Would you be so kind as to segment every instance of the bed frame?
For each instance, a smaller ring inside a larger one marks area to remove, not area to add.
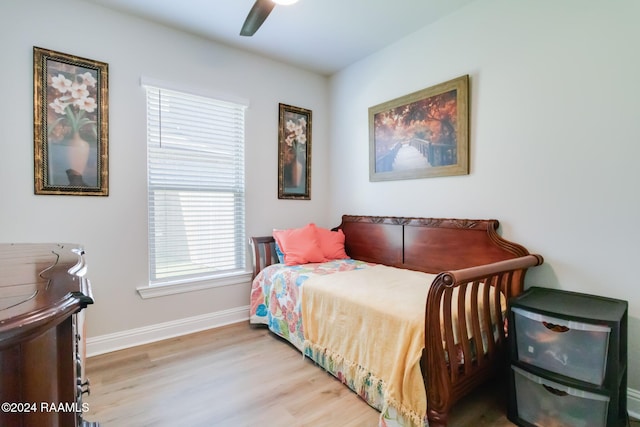
[[[501,307],[501,299],[514,297],[523,291],[526,269],[543,263],[542,256],[531,254],[521,245],[507,241],[497,234],[498,220],[482,220],[361,216],[343,215],[341,224],[334,229],[341,229],[345,235],[345,249],[350,258],[402,268],[421,271],[437,275],[430,287],[425,308],[425,344],[421,365],[427,396],[427,415],[430,427],[447,426],[449,412],[453,404],[476,387],[493,376],[504,367],[506,352],[506,324]],[[277,261],[272,237],[252,237],[254,262],[254,278],[261,269]],[[501,325],[485,340],[468,340],[468,327],[476,338],[481,336],[481,331],[492,331],[491,325]],[[471,318],[465,318],[464,308],[469,303],[473,306]],[[451,307],[459,307],[460,317],[454,318]],[[467,295],[467,301],[456,296]],[[479,286],[483,282],[493,286]]]

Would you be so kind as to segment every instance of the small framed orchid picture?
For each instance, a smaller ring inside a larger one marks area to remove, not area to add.
[[[311,136],[312,114],[311,110],[279,103],[278,166],[278,199],[287,199],[310,200],[311,170]]]
[[[34,47],[34,154],[35,194],[76,195],[85,195],[108,196],[108,64],[41,48]]]

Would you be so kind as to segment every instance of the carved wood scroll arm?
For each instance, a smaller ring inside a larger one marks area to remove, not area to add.
[[[452,271],[441,273],[443,283],[447,286],[453,286],[459,283],[465,283],[476,280],[485,278],[498,273],[524,269],[542,264],[544,260],[541,255],[534,254],[530,254],[524,256],[488,264]]]
[[[501,358],[506,334],[500,327],[494,340],[488,339],[484,349],[481,340],[469,341],[470,333],[477,337],[482,335],[481,331],[493,330],[491,325],[501,325],[503,320],[501,306],[502,294],[505,300],[522,292],[524,284],[524,274],[528,268],[542,264],[544,259],[539,255],[526,255],[479,266],[443,272],[439,274],[430,286],[426,304],[425,329],[425,355],[422,361],[422,367],[427,394],[429,424],[435,426],[446,426],[450,407],[475,385],[490,377],[496,366],[492,361]],[[457,307],[457,316],[452,315],[453,307]],[[465,311],[465,307],[472,307],[468,315]]]

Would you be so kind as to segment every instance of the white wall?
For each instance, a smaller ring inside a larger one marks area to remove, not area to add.
[[[0,3],[0,48],[3,65],[0,72],[0,183],[0,242],[79,242],[85,244],[96,304],[87,311],[89,338],[207,314],[248,306],[249,284],[143,300],[135,289],[147,284],[147,238],[145,94],[139,83],[141,75],[247,99],[251,104],[246,117],[247,236],[269,234],[272,228],[303,225],[307,221],[325,222],[328,200],[326,170],[328,162],[328,82],[326,78],[99,7],[88,3],[71,0],[6,0]],[[109,197],[33,195],[33,46],[41,47],[109,63],[110,163]],[[277,134],[279,101],[313,110],[312,201],[278,201],[277,196]]]
[[[342,213],[500,219],[502,235],[545,257],[545,265],[529,270],[527,285],[537,285],[621,298],[629,301],[630,388],[640,389],[640,291],[634,269],[640,258],[640,169],[637,162],[640,157],[640,57],[636,46],[640,36],[640,3],[632,0],[617,1],[551,0],[481,0],[344,70],[331,78],[331,219],[337,223]],[[470,175],[387,182],[368,182],[368,111],[369,107],[465,74],[470,75]]]

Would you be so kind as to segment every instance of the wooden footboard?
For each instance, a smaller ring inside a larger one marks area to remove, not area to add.
[[[446,426],[452,405],[475,387],[491,377],[505,365],[507,328],[505,317],[507,300],[523,291],[525,274],[528,268],[542,264],[543,260],[540,255],[532,255],[522,246],[504,239],[497,234],[498,220],[489,220],[353,216],[345,215],[337,228],[345,233],[345,248],[348,255],[358,260],[438,274],[429,290],[425,313],[425,346],[421,364],[427,395],[427,413],[430,427]],[[251,241],[254,259],[254,277],[265,267],[277,261],[273,237],[253,237]]]
[[[426,305],[425,326],[425,346],[422,369],[427,395],[429,427],[447,426],[449,410],[455,402],[479,385],[496,374],[504,365],[507,345],[506,340],[507,330],[505,304],[509,298],[522,292],[524,276],[527,268],[542,264],[543,260],[540,255],[526,255],[517,258],[469,268],[440,273],[430,287]]]

